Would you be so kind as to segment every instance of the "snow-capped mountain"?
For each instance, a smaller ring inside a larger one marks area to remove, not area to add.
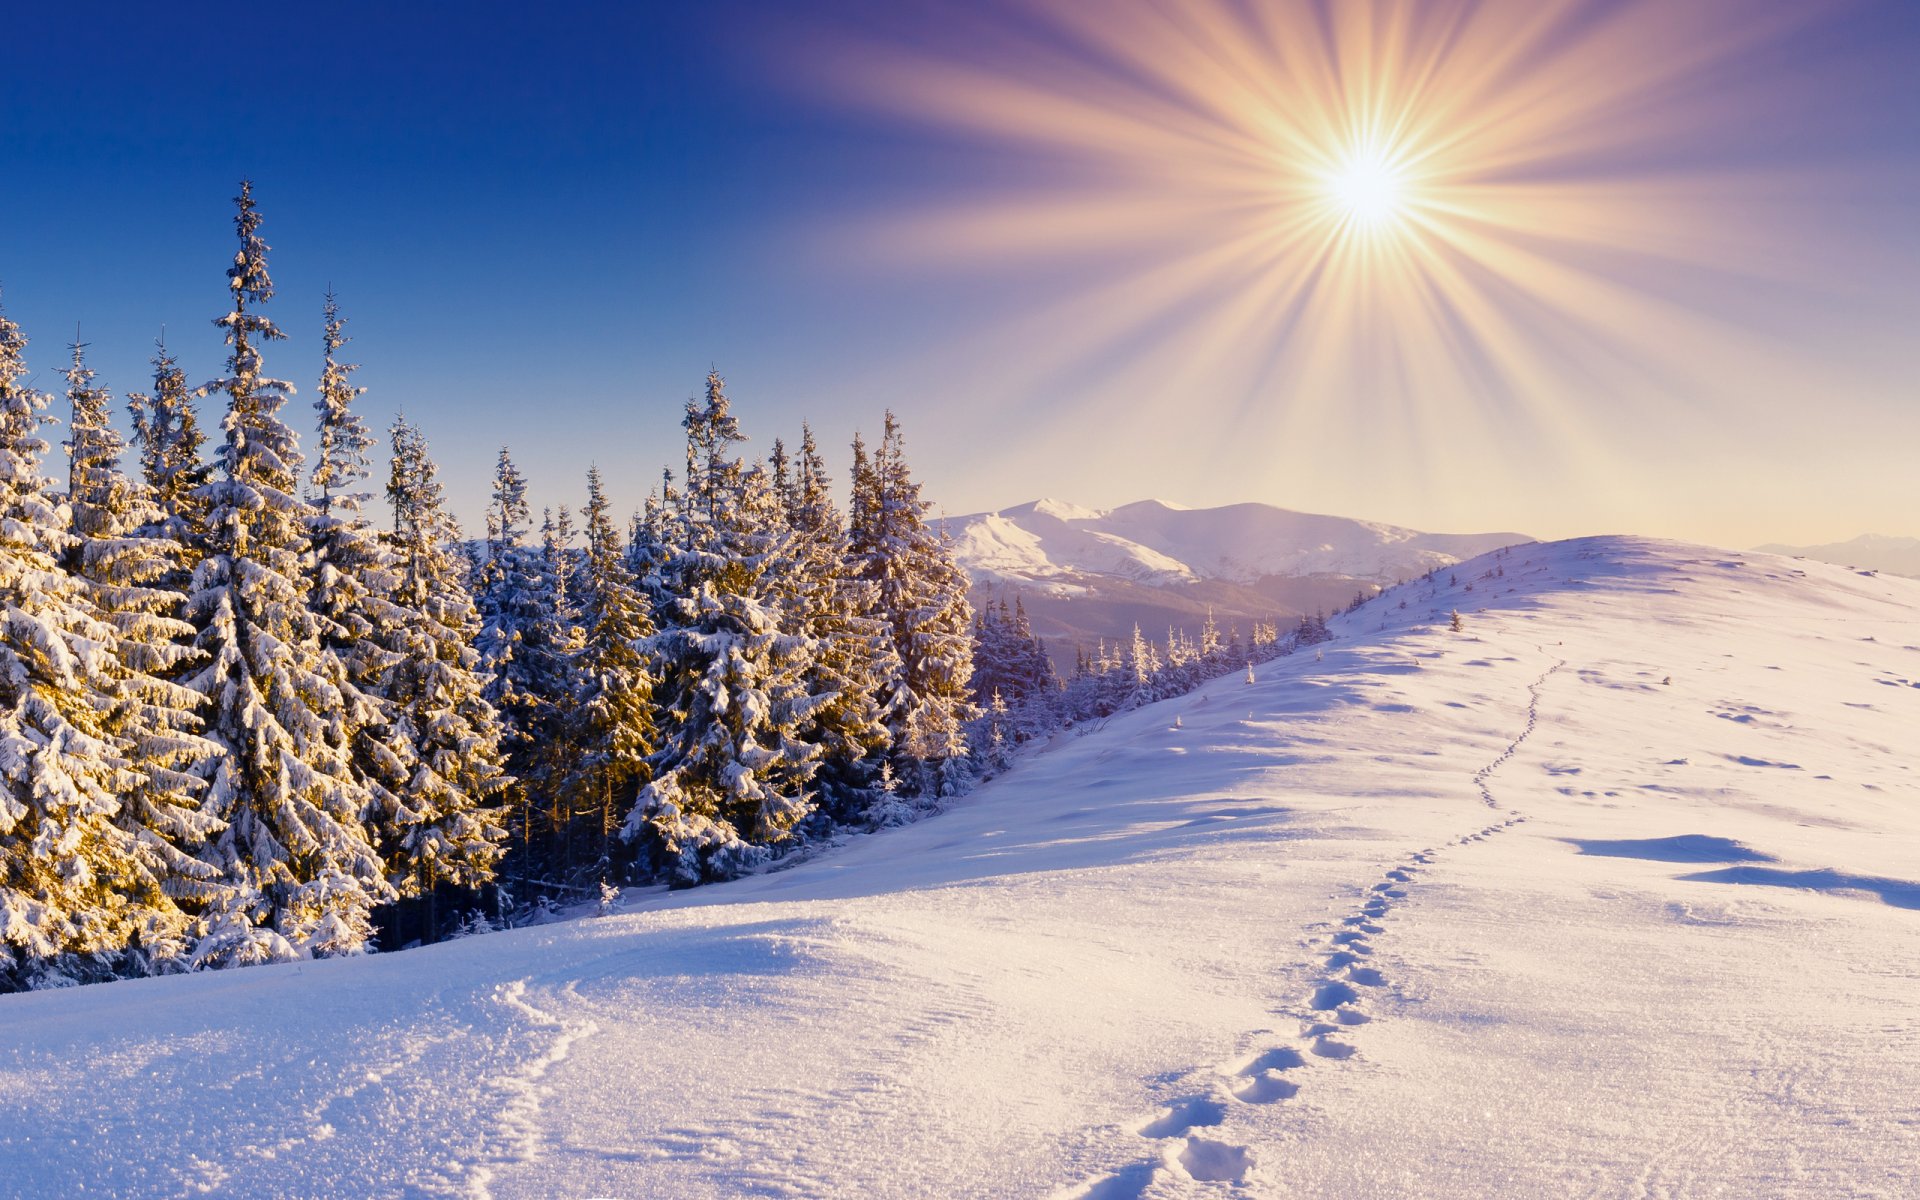
[[[1920,537],[1911,537],[1865,534],[1845,542],[1805,546],[1767,544],[1756,548],[1761,551],[1808,558],[1837,565],[1882,571],[1920,578]]]
[[[1040,585],[1056,594],[1066,594],[1105,578],[1157,586],[1189,584],[1212,580],[1251,585],[1273,577],[1337,576],[1385,585],[1510,544],[1531,540],[1520,533],[1432,534],[1376,522],[1298,512],[1255,502],[1199,510],[1150,499],[1107,510],[1088,509],[1048,498],[994,512],[951,518],[946,523],[960,560],[976,580]]]
[[[1359,595],[1493,549],[1532,540],[1521,533],[1432,534],[1375,522],[1293,511],[1255,502],[1198,510],[1152,499],[1101,511],[1046,498],[1000,511],[946,519],[958,559],[974,579],[975,606],[1019,599],[1063,671],[1073,663],[1075,648],[1126,637],[1136,624],[1156,641],[1175,628],[1196,632],[1210,615],[1224,628],[1249,629],[1254,622],[1290,623],[1306,612],[1338,610]]]

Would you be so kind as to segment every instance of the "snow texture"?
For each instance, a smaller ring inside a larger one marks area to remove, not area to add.
[[[0,1191],[11,1195],[1072,1197],[1329,1196],[1911,1197],[1920,1139],[1920,824],[1913,733],[1920,718],[1920,582],[1765,556],[1614,537],[1513,548],[1397,589],[1333,623],[1336,641],[1123,716],[1032,756],[933,820],[860,838],[791,869],[681,893],[627,891],[614,916],[473,937],[414,951],[0,996]]]

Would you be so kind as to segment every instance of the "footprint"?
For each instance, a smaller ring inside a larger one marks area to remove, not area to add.
[[[1309,1005],[1314,1011],[1327,1011],[1359,1000],[1359,994],[1346,983],[1337,980],[1322,983],[1315,989]]]
[[[1317,1036],[1311,1050],[1315,1056],[1336,1060],[1351,1058],[1357,1051],[1354,1047],[1343,1043],[1335,1042],[1325,1036]]]
[[[1179,1136],[1194,1128],[1217,1126],[1225,1120],[1226,1106],[1219,1101],[1205,1097],[1193,1097],[1173,1103],[1164,1114],[1139,1127],[1138,1132],[1143,1137],[1158,1139]]]
[[[1372,953],[1372,949],[1364,942],[1365,934],[1355,931],[1345,931],[1334,934],[1330,940],[1335,944],[1343,945],[1354,952],[1360,954],[1367,955]]]
[[[1252,1059],[1235,1073],[1244,1076],[1254,1076],[1266,1072],[1275,1072],[1304,1066],[1305,1061],[1300,1052],[1290,1047],[1281,1047],[1266,1051]]]
[[[1189,1177],[1197,1181],[1245,1184],[1255,1165],[1254,1155],[1250,1148],[1192,1136],[1178,1153],[1177,1162]]]
[[[1277,1071],[1267,1070],[1259,1073],[1233,1093],[1237,1099],[1249,1104],[1268,1104],[1291,1098],[1299,1091],[1298,1085],[1286,1079]]]
[[[1385,985],[1386,980],[1380,971],[1374,968],[1362,966],[1355,966],[1348,970],[1347,977],[1351,982],[1368,987],[1379,987]]]
[[[1335,1021],[1344,1026],[1355,1026],[1369,1023],[1372,1018],[1365,1013],[1353,1008],[1341,1008],[1334,1015]]]
[[[1140,1200],[1150,1185],[1159,1165],[1155,1162],[1148,1161],[1131,1165],[1111,1175],[1103,1177],[1057,1195],[1057,1200]]]
[[[1386,878],[1399,882],[1410,882],[1413,877],[1412,868],[1397,868],[1386,873]]]
[[[1342,950],[1334,953],[1327,958],[1325,965],[1330,970],[1336,970],[1355,963],[1361,961],[1360,955],[1348,950]]]
[[[1364,934],[1378,934],[1384,932],[1384,928],[1372,922],[1369,916],[1357,915],[1343,919],[1343,924],[1351,927]]]

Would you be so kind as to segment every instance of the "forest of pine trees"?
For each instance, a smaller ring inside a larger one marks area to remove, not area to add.
[[[383,914],[413,903],[423,938],[473,923],[483,887],[494,909],[650,880],[686,884],[741,873],[808,833],[901,820],[966,787],[974,774],[971,616],[964,579],[927,517],[892,415],[872,456],[861,449],[851,512],[841,515],[810,429],[795,454],[751,461],[719,375],[685,410],[686,462],[630,521],[614,513],[600,469],[588,471],[586,508],[546,512],[534,528],[526,482],[502,449],[483,536],[467,542],[449,514],[424,432],[401,419],[381,445],[359,413],[344,317],[332,294],[320,310],[322,356],[306,454],[287,408],[295,386],[268,373],[269,350],[285,336],[268,311],[275,294],[251,184],[240,188],[221,377],[192,387],[168,346],[155,353],[152,390],[128,396],[131,448],[112,425],[112,401],[75,343],[66,373],[67,480],[49,478],[51,395],[27,385],[26,337],[0,315],[0,776],[0,990],[368,950]],[[372,515],[378,457],[391,524]]]
[[[890,412],[875,446],[855,436],[849,507],[841,513],[812,430],[754,460],[718,372],[684,408],[685,459],[625,522],[615,515],[600,468],[589,468],[585,509],[543,509],[536,529],[527,481],[503,447],[481,536],[467,541],[449,513],[423,430],[399,419],[384,439],[386,524],[369,513],[380,443],[359,414],[345,320],[332,293],[321,306],[321,358],[308,458],[285,410],[295,386],[267,374],[267,350],[286,336],[265,310],[275,295],[251,184],[241,184],[222,377],[192,388],[169,347],[156,349],[151,391],[128,395],[129,447],[77,340],[66,373],[66,487],[46,475],[51,396],[26,384],[25,337],[0,317],[0,991],[362,951],[478,929],[645,882],[682,886],[739,875],[813,839],[911,820],[1008,765],[1016,744],[1187,689],[1326,633],[1309,621],[1287,642],[1262,625],[1246,647],[1208,623],[1198,644],[1171,630],[1164,650],[1142,637],[1089,657],[1063,686],[1018,602],[972,611],[967,581],[907,466],[904,433]]]

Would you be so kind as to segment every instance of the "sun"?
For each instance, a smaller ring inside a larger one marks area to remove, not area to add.
[[[1374,146],[1360,146],[1349,149],[1323,177],[1322,182],[1326,201],[1343,222],[1363,231],[1380,230],[1400,220],[1407,213],[1409,190],[1406,172],[1391,153]]]

